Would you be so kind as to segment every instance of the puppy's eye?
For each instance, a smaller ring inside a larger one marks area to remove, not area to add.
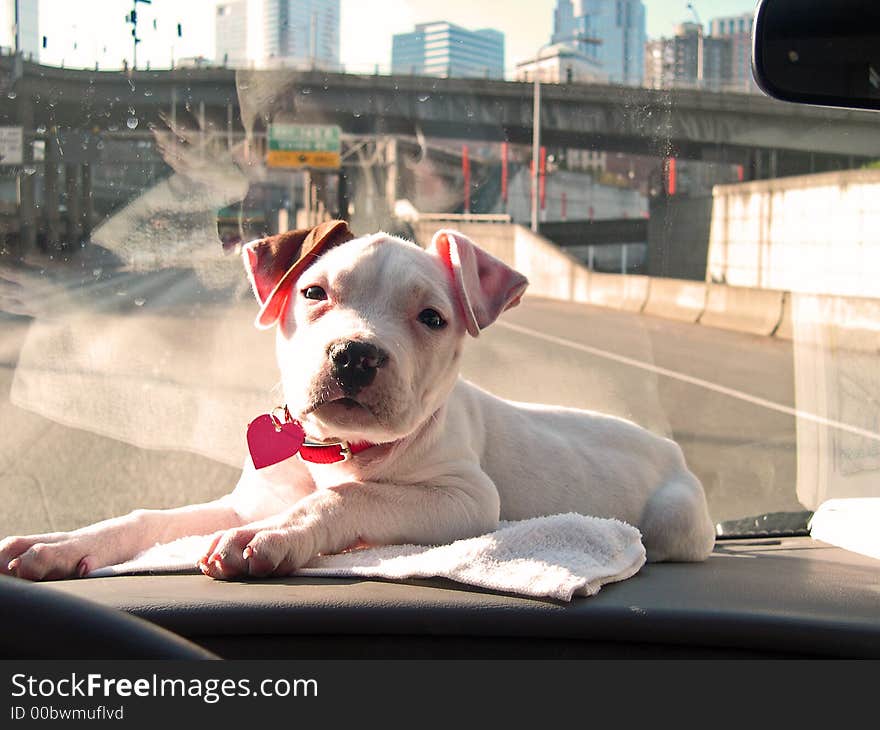
[[[323,287],[312,285],[303,290],[303,296],[308,299],[317,300],[327,300],[327,295]]]
[[[439,313],[435,310],[429,308],[422,310],[418,316],[419,321],[421,322],[431,329],[438,330],[443,328],[446,324],[446,322]]]

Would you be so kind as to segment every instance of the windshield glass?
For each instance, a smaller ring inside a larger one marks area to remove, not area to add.
[[[324,0],[88,0],[6,0],[0,3],[0,450],[0,536],[66,530],[131,510],[208,501],[233,489],[245,458],[247,422],[281,403],[273,335],[252,326],[257,309],[239,254],[242,242],[335,218],[346,218],[357,236],[383,230],[427,245],[438,228],[456,228],[530,278],[524,301],[464,348],[463,376],[508,399],[583,408],[623,417],[680,443],[689,467],[703,484],[720,537],[803,532],[811,512],[829,498],[879,496],[880,251],[874,201],[880,188],[880,139],[873,114],[787,105],[762,95],[749,72],[752,0],[545,0],[530,3]]]

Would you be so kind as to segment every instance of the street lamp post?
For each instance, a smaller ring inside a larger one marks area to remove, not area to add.
[[[545,49],[551,46],[568,42],[582,42],[598,44],[602,41],[584,35],[579,32],[570,37],[546,43],[539,48],[535,58],[533,101],[533,129],[531,191],[531,223],[530,227],[533,232],[538,232],[539,207],[538,202],[540,143],[541,115],[541,98],[540,67],[541,55]]]
[[[535,58],[533,100],[533,131],[531,185],[531,223],[530,227],[533,232],[538,232],[538,198],[540,142],[540,131],[541,119],[540,110],[541,104],[540,93],[540,69],[541,53],[554,43],[550,42],[541,46]]]

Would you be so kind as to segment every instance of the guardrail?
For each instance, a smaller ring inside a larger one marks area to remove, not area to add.
[[[745,333],[876,354],[880,353],[880,299],[875,299],[730,286],[716,283],[656,277],[602,273],[593,271],[552,242],[522,226],[498,220],[464,220],[446,215],[423,216],[415,227],[417,241],[425,246],[436,227],[458,228],[496,256],[526,275],[531,280],[527,295],[595,305]]]
[[[480,214],[470,213],[456,214],[452,213],[432,214],[418,213],[418,220],[430,222],[440,222],[449,224],[449,227],[461,222],[470,223],[494,223],[511,224],[511,218],[509,214]]]

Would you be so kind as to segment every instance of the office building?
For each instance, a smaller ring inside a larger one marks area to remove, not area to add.
[[[703,35],[702,28],[699,24],[688,22],[675,26],[675,35],[671,38],[662,38],[647,42],[645,48],[645,85],[651,88],[700,88],[715,91],[719,91],[727,87],[730,79],[731,53],[730,39]]]
[[[536,71],[542,83],[607,83],[608,79],[600,62],[595,58],[585,54],[568,44],[559,43],[548,47],[542,50],[538,59],[531,59],[517,63],[515,77],[519,81],[534,81]]]
[[[217,4],[215,19],[215,53],[217,62],[235,68],[270,68],[275,67],[339,69],[340,0],[222,0]]]
[[[578,51],[600,63],[609,82],[617,84],[641,85],[644,69],[644,50],[646,38],[646,22],[645,9],[641,0],[558,0],[554,15],[554,30],[551,41],[555,43],[573,44]]]
[[[747,14],[728,18],[717,18],[710,21],[710,35],[704,35],[702,26],[690,22],[677,25],[673,38],[661,38],[645,43],[645,85],[652,88],[669,88],[682,87],[701,88],[714,91],[759,92],[751,73],[751,16]]]
[[[504,78],[504,34],[494,29],[481,29],[472,31],[448,22],[440,21],[416,25],[413,32],[393,35],[392,48],[392,73],[445,77]]]
[[[41,47],[41,37],[39,31],[39,0],[0,0],[0,46],[13,52],[16,47],[16,5],[18,5],[19,21],[19,50],[26,56],[38,60]]]
[[[730,47],[730,66],[728,76],[725,80],[725,86],[731,89],[737,89],[750,92],[760,92],[751,72],[751,35],[753,20],[752,14],[747,13],[739,16],[715,18],[710,21],[710,35],[715,38],[729,39]]]

